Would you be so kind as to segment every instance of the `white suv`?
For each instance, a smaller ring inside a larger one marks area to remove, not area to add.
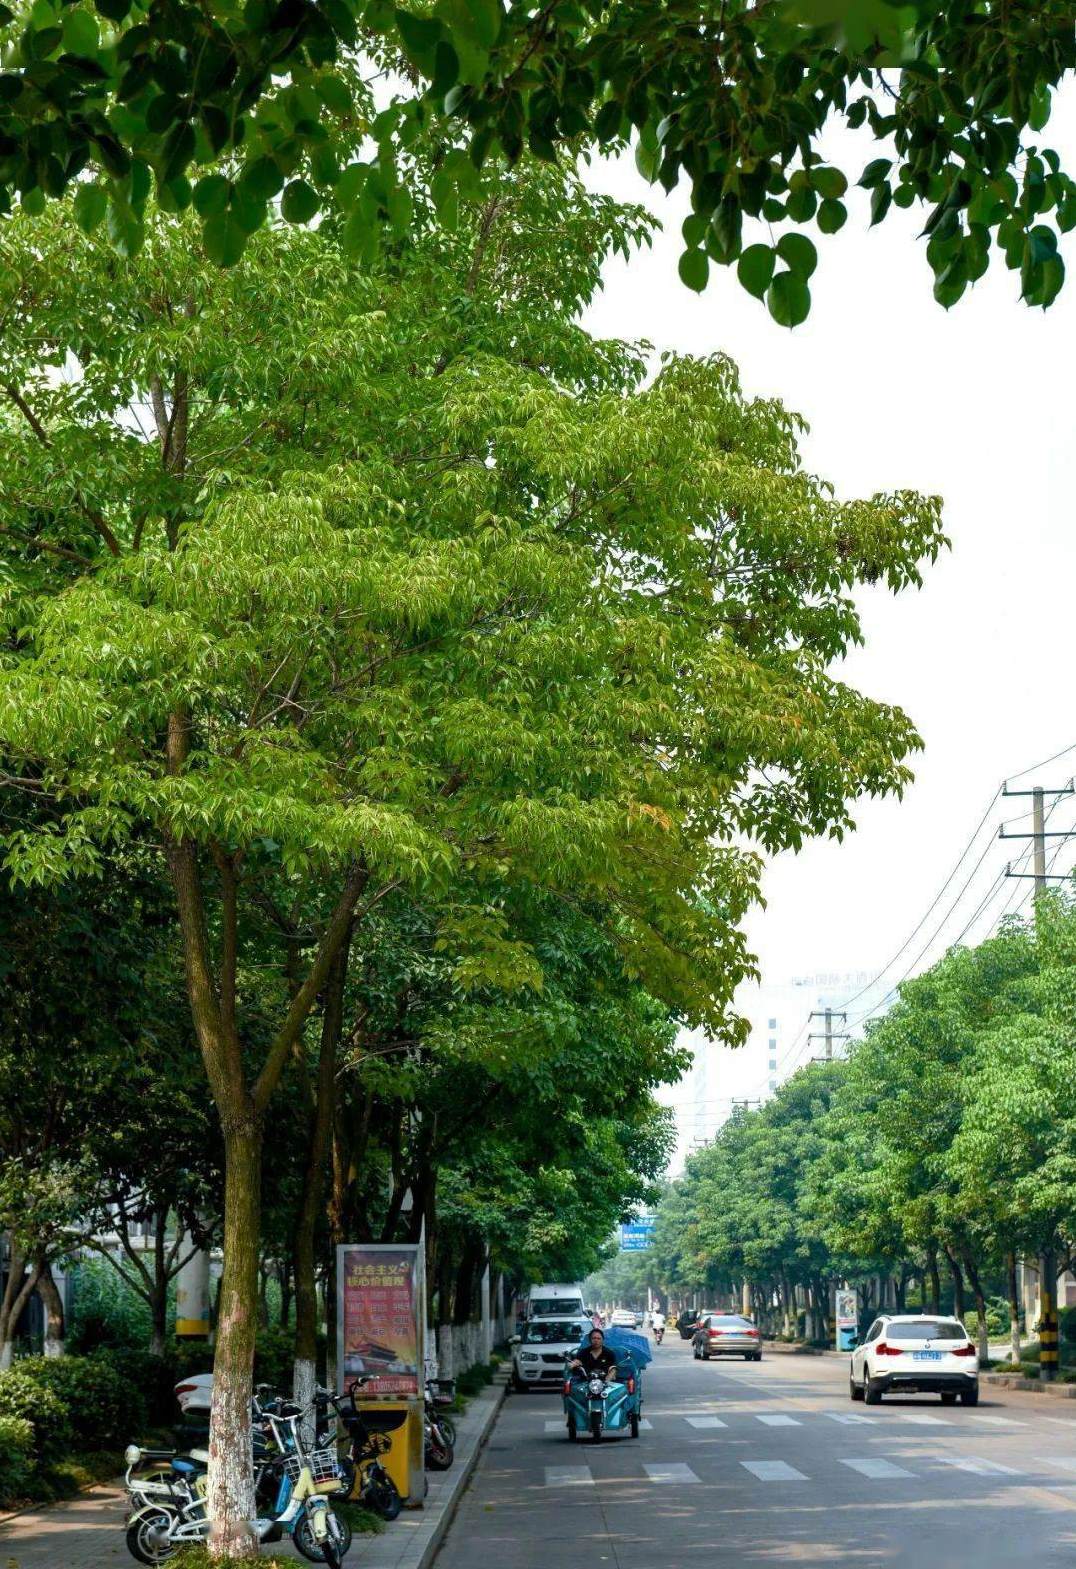
[[[939,1392],[943,1404],[954,1404],[958,1398],[967,1406],[978,1403],[978,1353],[962,1324],[954,1318],[920,1315],[883,1315],[876,1319],[862,1342],[853,1349],[850,1367],[850,1396],[853,1401],[864,1400],[868,1405],[878,1404],[884,1392]]]

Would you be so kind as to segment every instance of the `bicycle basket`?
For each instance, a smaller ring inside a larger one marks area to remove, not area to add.
[[[340,1479],[340,1469],[335,1452],[330,1448],[310,1450],[305,1456],[294,1454],[286,1456],[283,1463],[285,1472],[293,1482],[297,1481],[305,1464],[309,1467],[313,1482],[324,1483]]]
[[[433,1394],[434,1402],[437,1406],[450,1405],[454,1402],[455,1394],[455,1379],[437,1379],[428,1381]]]

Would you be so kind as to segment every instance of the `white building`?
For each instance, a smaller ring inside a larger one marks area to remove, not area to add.
[[[832,971],[746,985],[739,994],[735,1005],[751,1025],[746,1045],[734,1050],[710,1043],[701,1031],[687,1032],[681,1042],[692,1050],[693,1065],[682,1081],[661,1098],[676,1111],[678,1140],[670,1170],[675,1176],[690,1150],[710,1140],[738,1103],[759,1104],[804,1063],[826,1054],[826,1009],[830,1011],[831,1054],[841,1055],[848,1032],[859,1033],[856,1023],[882,1003],[886,994],[869,973]]]

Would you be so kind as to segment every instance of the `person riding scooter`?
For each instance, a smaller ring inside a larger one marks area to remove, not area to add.
[[[603,1330],[596,1327],[591,1329],[586,1342],[577,1352],[570,1362],[570,1369],[585,1377],[602,1376],[608,1384],[616,1373],[617,1360],[613,1351],[605,1346]]]
[[[651,1326],[655,1342],[660,1345],[664,1335],[666,1324],[665,1315],[659,1310],[654,1310],[651,1316]]]

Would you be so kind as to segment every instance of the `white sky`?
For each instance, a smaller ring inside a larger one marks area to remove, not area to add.
[[[607,265],[605,290],[587,316],[590,329],[611,335],[648,338],[658,350],[726,351],[738,362],[747,392],[776,395],[810,421],[804,461],[848,496],[904,486],[942,495],[952,549],[927,574],[925,589],[895,597],[871,589],[861,596],[866,646],[849,657],[841,674],[868,694],[904,707],[926,741],[905,799],[863,804],[857,832],[843,843],[819,842],[772,865],[764,882],[768,904],[748,928],[765,977],[777,981],[811,970],[879,970],[923,915],[1002,779],[1076,741],[1072,683],[1072,601],[1076,564],[1071,498],[1076,492],[1076,408],[1070,386],[1076,323],[1076,244],[1067,245],[1071,281],[1049,312],[1032,311],[1019,301],[1019,281],[1000,258],[949,314],[935,303],[920,230],[926,213],[896,211],[869,233],[866,193],[853,192],[848,223],[837,237],[811,233],[821,251],[810,318],[793,333],[778,327],[727,270],[715,266],[705,295],[691,295],[675,275],[686,198],[644,185],[629,160],[596,168],[594,183],[650,207],[666,225],[652,250]],[[977,877],[917,969],[933,961],[958,934],[1005,863],[1025,848],[1023,842],[990,848]],[[1076,98],[1071,95],[1041,137],[1076,170]],[[853,156],[839,159],[850,175],[882,150],[870,138],[843,131],[835,149],[854,143]],[[969,935],[985,934],[1015,884],[1000,890]],[[1062,783],[1076,766],[1076,751],[1045,772],[1041,783]],[[937,921],[932,921],[892,973],[898,979]],[[1076,804],[1059,809],[1053,827],[1076,823]],[[992,816],[1010,818],[1030,803],[1008,800]],[[942,915],[975,859],[973,855],[937,912]],[[1076,863],[1075,843],[1057,859],[1058,871]]]

